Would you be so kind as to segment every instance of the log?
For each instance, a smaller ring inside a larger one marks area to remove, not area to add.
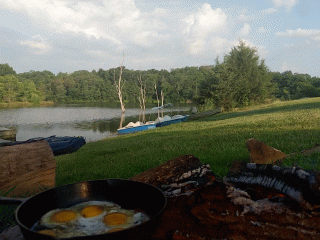
[[[55,182],[56,164],[52,150],[47,141],[43,140],[35,142],[22,144],[11,146],[5,146],[0,148],[0,167],[1,171],[0,180],[0,191],[5,192],[13,188],[15,189],[7,196],[19,196],[23,197],[27,195],[32,195],[50,188],[55,187]]]

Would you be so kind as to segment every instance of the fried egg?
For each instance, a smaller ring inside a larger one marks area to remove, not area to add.
[[[118,205],[111,202],[103,201],[87,201],[89,202],[84,202],[65,209],[55,209],[45,214],[40,220],[39,233],[59,238],[67,238],[79,236],[87,236],[107,233],[119,231],[137,225],[150,219],[146,214],[132,210],[124,209]]]
[[[49,228],[53,228],[58,226],[63,227],[67,227],[65,226],[70,225],[77,221],[78,217],[79,219],[79,215],[77,212],[70,209],[54,209],[56,210],[52,210],[47,213],[41,218],[40,223],[42,225]]]
[[[112,229],[108,231],[116,231],[132,227],[148,220],[150,220],[148,216],[140,212],[137,213],[133,210],[123,209],[119,209],[111,210],[109,213],[104,216],[103,221],[106,226]]]
[[[86,202],[80,203],[69,208],[71,209],[79,213],[80,213],[81,217],[86,218],[90,218],[97,217],[111,210],[115,209],[120,208],[120,206],[111,202],[101,201],[90,201]]]
[[[112,212],[114,213],[110,213],[104,216],[103,222],[108,226],[123,225],[127,223],[128,222],[128,218],[127,214],[120,212]]]
[[[78,232],[82,233],[80,234],[86,236],[88,235],[99,234],[106,231],[106,227],[103,223],[102,220],[105,214],[111,210],[109,209],[116,209],[120,208],[120,206],[116,204],[110,202],[100,201],[90,201],[88,202],[84,202],[76,205],[70,208],[71,209],[79,213],[80,215],[78,219],[77,232]]]

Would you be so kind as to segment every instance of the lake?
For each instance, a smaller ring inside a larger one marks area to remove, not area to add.
[[[15,129],[17,133],[16,138],[17,141],[23,141],[31,138],[40,137],[48,137],[53,135],[60,136],[81,136],[85,137],[87,142],[100,140],[101,139],[116,136],[120,123],[121,112],[120,105],[116,103],[69,103],[67,104],[58,104],[53,106],[47,107],[15,108],[0,108],[0,127]],[[135,122],[139,120],[140,109],[138,104],[128,105],[126,108],[124,126],[130,122]],[[166,115],[182,114],[187,112],[191,108],[191,104],[180,104],[176,107],[164,109],[163,114]],[[148,105],[145,113],[146,121],[154,121],[158,116],[158,112],[150,108],[157,107],[156,103]]]

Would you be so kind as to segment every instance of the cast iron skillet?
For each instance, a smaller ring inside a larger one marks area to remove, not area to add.
[[[44,214],[51,210],[58,208],[67,208],[82,202],[95,200],[98,201],[110,201],[115,203],[126,209],[142,209],[150,218],[150,220],[139,225],[121,231],[91,236],[64,238],[62,239],[79,240],[92,239],[96,240],[101,239],[107,240],[120,239],[150,239],[150,235],[156,226],[158,220],[166,205],[167,201],[165,196],[161,190],[149,184],[129,180],[117,179],[107,179],[105,180],[94,180],[65,185],[45,191],[25,200],[20,200],[20,204],[15,213],[15,218],[25,239],[30,240],[40,239],[47,240],[54,238],[36,232],[31,229]],[[0,198],[0,204],[13,204],[6,200]]]

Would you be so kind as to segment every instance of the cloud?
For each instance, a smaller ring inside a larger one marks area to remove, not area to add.
[[[230,42],[227,38],[219,37],[221,36],[216,36],[212,38],[211,38],[210,42],[212,46],[213,49],[217,55],[222,54],[226,52],[231,49],[233,45],[237,44],[237,42],[235,41]]]
[[[276,34],[277,36],[290,37],[299,37],[310,38],[316,40],[320,40],[320,29],[303,29],[299,28],[295,30],[293,30],[291,29],[284,32],[277,32]]]
[[[219,8],[213,10],[210,4],[204,3],[197,13],[193,13],[188,16],[183,20],[184,25],[182,31],[189,44],[189,53],[194,54],[201,54],[205,49],[207,43],[208,37],[213,34],[217,34],[223,30],[227,23],[227,15]]]
[[[284,7],[285,7],[289,10],[300,1],[298,0],[271,0],[277,8]]]
[[[11,11],[15,11],[26,15],[32,19],[36,24],[62,34],[66,33],[83,34],[89,38],[93,37],[97,39],[101,38],[106,39],[113,44],[124,47],[129,44],[134,44],[142,46],[150,46],[168,37],[167,35],[163,35],[158,32],[164,25],[159,19],[165,14],[165,10],[157,8],[150,14],[143,14],[136,6],[134,0],[120,0],[88,1],[54,0],[56,1],[28,0],[2,0],[0,8]]]
[[[241,9],[240,12],[240,14],[234,18],[235,23],[239,24],[253,22],[253,21],[255,22],[259,21],[264,18],[276,12],[278,12],[278,9],[274,8],[270,8],[257,11],[253,11],[249,8],[243,8],[245,9]],[[236,10],[235,12],[238,11],[240,10]]]
[[[20,41],[20,45],[25,45],[29,47],[31,49],[36,50],[32,53],[37,54],[44,54],[52,49],[52,48],[45,38],[44,38],[39,35],[36,35],[31,38],[34,40],[30,40]]]
[[[212,9],[210,4],[205,3],[199,11],[195,13],[188,16],[185,21],[187,25],[185,32],[189,33],[196,36],[205,37],[208,33],[220,30],[226,23],[227,17],[227,16],[220,8],[214,9]]]
[[[105,51],[99,50],[86,50],[86,53],[94,57],[98,57],[103,58],[107,55]]]
[[[245,23],[243,27],[240,32],[240,36],[243,37],[249,35],[251,28],[249,24]]]
[[[245,43],[245,45],[251,48],[253,48],[257,50],[257,54],[259,55],[260,59],[265,59],[266,57],[269,53],[269,52],[266,47],[262,45],[258,45],[254,43],[247,39],[243,38],[240,40]],[[233,46],[237,46],[239,45],[239,41],[233,43]]]

